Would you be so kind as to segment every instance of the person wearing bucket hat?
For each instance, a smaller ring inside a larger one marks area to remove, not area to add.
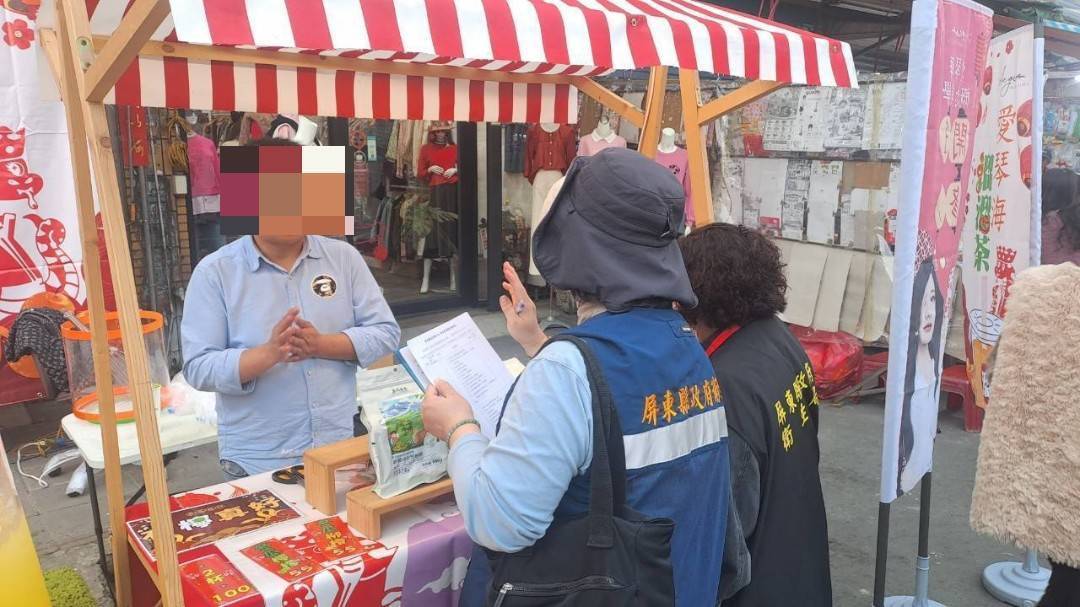
[[[716,606],[730,492],[725,409],[713,370],[693,331],[672,306],[693,307],[696,302],[676,239],[683,229],[683,188],[668,171],[640,155],[626,149],[607,149],[593,156],[576,159],[558,190],[549,196],[550,206],[537,228],[533,243],[537,266],[549,284],[572,291],[579,302],[579,325],[548,342],[538,324],[536,309],[513,269],[504,265],[506,295],[500,301],[511,334],[533,358],[507,397],[497,434],[490,440],[479,433],[469,404],[446,382],[436,380],[425,396],[423,411],[426,430],[450,442],[449,470],[467,530],[477,544],[498,554],[521,552],[545,536],[552,525],[588,511],[592,452],[592,393],[609,389],[622,437],[626,475],[626,507],[648,516],[675,521],[670,547],[676,606]],[[466,580],[461,605],[476,605],[493,596],[486,559],[478,552]],[[565,334],[579,339],[600,368],[600,383],[589,379],[583,353],[575,343],[560,340]]]

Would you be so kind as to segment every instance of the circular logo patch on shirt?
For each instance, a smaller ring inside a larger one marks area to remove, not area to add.
[[[325,274],[320,274],[313,279],[311,286],[314,293],[319,296],[325,298],[331,298],[336,292],[337,288],[337,284],[335,279],[329,275]]]

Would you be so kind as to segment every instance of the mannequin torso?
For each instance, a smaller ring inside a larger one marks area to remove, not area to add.
[[[687,227],[695,225],[696,219],[691,200],[691,185],[689,175],[688,156],[686,150],[675,145],[675,131],[670,128],[666,128],[661,131],[661,136],[658,146],[655,161],[663,166],[667,167],[683,186],[686,196],[686,201],[684,207],[684,217]]]
[[[578,156],[591,156],[609,147],[616,147],[623,148],[627,147],[626,139],[614,133],[606,116],[602,116],[596,128],[590,134],[583,137],[579,143],[578,150]]]

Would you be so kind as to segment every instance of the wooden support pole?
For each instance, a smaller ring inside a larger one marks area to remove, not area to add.
[[[589,78],[579,77],[574,82],[575,86],[582,92],[626,119],[639,129],[644,126],[644,114],[642,110],[617,94]]]
[[[693,69],[679,69],[680,93],[687,153],[689,162],[688,168],[691,180],[691,192],[696,224],[701,225],[712,223],[714,217],[712,204],[711,183],[705,142],[699,117],[700,110],[699,73]]]
[[[750,82],[735,90],[715,99],[704,105],[698,113],[698,124],[701,125],[711,121],[725,114],[740,108],[777,90],[786,86],[786,84],[776,82],[759,80]]]
[[[131,394],[134,406],[135,420],[151,522],[159,582],[158,587],[164,607],[177,607],[184,604],[158,427],[149,374],[147,351],[144,342],[123,210],[105,107],[101,103],[78,102],[83,115],[90,145],[96,186],[104,225]],[[80,0],[59,0],[60,12],[67,29],[66,42],[69,46],[69,61],[77,57],[80,46],[92,38],[85,3]],[[88,91],[84,73],[72,65],[80,100],[85,99]]]
[[[651,67],[645,102],[644,123],[639,141],[638,152],[651,159],[655,157],[660,135],[661,124],[668,71],[666,66]]]
[[[129,8],[115,31],[86,72],[86,100],[93,102],[101,102],[113,87],[119,78],[137,56],[141,48],[170,13],[170,6],[168,0],[136,0]]]
[[[91,342],[95,381],[101,417],[101,429],[111,540],[116,607],[131,606],[130,565],[128,560],[123,479],[121,471],[109,350],[97,226],[95,221],[93,191],[87,135],[76,84],[75,61],[67,44],[46,36],[42,40],[59,85],[67,119],[69,143],[75,186],[77,213],[90,318]],[[67,39],[63,17],[57,19],[61,40]]]

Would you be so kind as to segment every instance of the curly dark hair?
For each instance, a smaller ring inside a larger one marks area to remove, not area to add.
[[[787,283],[779,249],[768,237],[743,226],[720,223],[713,223],[699,228],[679,241],[682,254],[693,289],[699,299],[698,307],[682,310],[683,315],[690,324],[704,324],[715,329],[722,329],[732,325],[745,325],[752,321],[770,317],[785,310]]]

